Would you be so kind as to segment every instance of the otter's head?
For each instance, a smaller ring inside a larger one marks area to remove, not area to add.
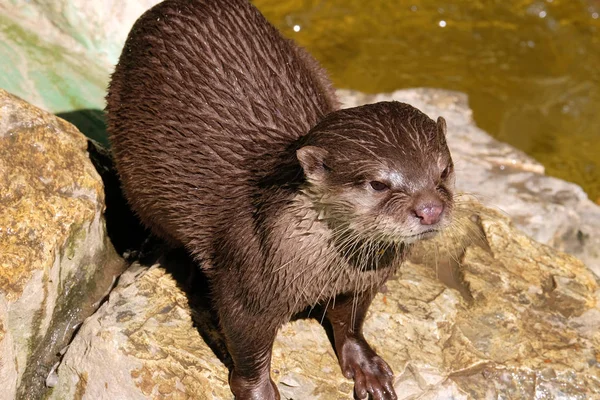
[[[451,156],[445,140],[446,126],[443,118],[434,121],[412,106],[397,102],[383,102],[332,112],[311,130],[296,153],[307,180],[306,192],[321,215],[332,228],[340,232],[346,232],[360,239],[399,243],[411,243],[418,239],[431,236],[449,223],[453,205],[454,171]]]

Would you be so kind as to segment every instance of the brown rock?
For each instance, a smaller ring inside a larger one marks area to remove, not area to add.
[[[600,370],[598,362],[600,311],[597,301],[600,292],[594,275],[578,260],[534,241],[513,228],[507,218],[476,203],[463,201],[453,228],[436,241],[423,243],[373,304],[364,330],[367,338],[394,369],[396,376],[395,386],[400,398],[439,399],[448,398],[479,399],[586,398],[600,398]],[[193,326],[188,303],[194,299],[184,295],[185,279],[177,281],[158,264],[148,269],[137,265],[126,272],[107,303],[86,322],[68,350],[59,370],[59,382],[50,398],[73,399],[82,376],[94,377],[85,382],[83,398],[98,399],[129,398],[140,399],[231,398],[227,383],[227,370],[206,343],[220,350],[205,318],[199,318],[204,339]],[[315,320],[301,320],[284,325],[275,344],[272,374],[284,398],[305,399],[339,399],[351,397],[352,383],[342,377],[333,351],[323,328]],[[195,310],[200,316],[209,312],[201,307]]]
[[[0,89],[0,206],[0,331],[0,385],[3,389],[2,398],[34,398],[44,389],[44,382],[52,365],[58,358],[56,354],[72,335],[74,326],[92,311],[88,304],[96,300],[111,282],[110,268],[102,271],[108,265],[120,263],[106,236],[102,214],[104,206],[104,195],[102,182],[88,158],[86,138],[68,123],[28,104]]]

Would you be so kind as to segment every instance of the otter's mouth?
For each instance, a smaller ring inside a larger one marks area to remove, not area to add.
[[[434,237],[439,233],[439,229],[429,229],[424,231],[417,234],[406,236],[403,238],[403,242],[406,243],[413,243],[420,240],[425,240],[430,239]]]

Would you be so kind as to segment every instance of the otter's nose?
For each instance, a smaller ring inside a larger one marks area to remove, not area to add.
[[[414,210],[416,216],[420,219],[420,223],[423,225],[431,225],[435,224],[439,221],[444,208],[443,204],[438,202],[425,202],[417,205]]]

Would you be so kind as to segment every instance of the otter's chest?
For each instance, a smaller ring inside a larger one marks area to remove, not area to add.
[[[305,237],[293,246],[295,250],[289,259],[282,258],[280,266],[274,266],[280,275],[278,281],[285,282],[286,288],[281,288],[283,297],[287,297],[287,307],[292,313],[299,312],[308,307],[330,303],[339,295],[348,295],[360,293],[367,291],[377,291],[397,269],[401,264],[403,257],[403,250],[393,246],[386,246],[366,245],[362,247],[349,248],[342,252],[335,244],[323,237],[309,239]]]

